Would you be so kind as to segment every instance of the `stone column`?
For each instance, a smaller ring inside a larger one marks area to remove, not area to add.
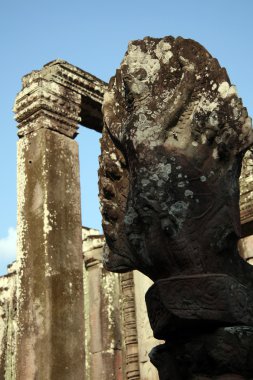
[[[80,112],[81,95],[72,91],[56,77],[57,66],[52,65],[26,76],[23,81],[23,89],[17,97],[15,106],[16,118],[19,124],[18,163],[18,281],[17,289],[18,297],[16,380],[78,380],[84,379],[84,317],[82,247],[78,145],[73,139],[76,135]]]
[[[99,231],[93,229],[83,228],[83,250],[86,276],[85,285],[88,295],[88,305],[84,304],[89,311],[85,313],[89,323],[87,327],[90,331],[86,336],[89,340],[89,360],[86,365],[86,371],[88,379],[93,380],[123,380],[122,357],[122,333],[120,317],[120,297],[119,278],[118,274],[109,272],[104,269],[102,263],[102,254],[104,242],[104,235],[99,235]]]
[[[250,264],[253,265],[253,193],[252,189],[253,185],[253,150],[249,149],[246,153],[243,160],[241,175],[240,180],[240,212],[242,232],[242,239],[240,239],[238,246],[240,255]]]
[[[147,311],[145,300],[145,295],[150,286],[153,284],[153,281],[138,271],[133,271],[135,298],[136,320],[138,343],[138,354],[139,358],[140,378],[142,380],[159,380],[157,369],[151,364],[149,357],[149,353],[154,346],[164,342],[158,340],[153,337],[153,332],[150,326]]]
[[[14,264],[8,266],[8,273],[5,275],[0,277],[0,379],[9,380],[15,380],[15,357],[16,318],[16,262],[12,263]]]
[[[247,150],[243,159],[240,180],[240,210],[241,224],[244,225],[250,222],[252,222],[253,218],[253,194],[252,190],[253,184],[253,148]],[[253,229],[251,232],[253,233]]]

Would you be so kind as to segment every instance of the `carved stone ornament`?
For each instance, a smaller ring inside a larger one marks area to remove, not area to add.
[[[145,295],[149,317],[156,339],[172,340],[172,352],[167,342],[163,348],[158,348],[159,355],[151,354],[152,361],[158,368],[161,380],[212,379],[234,379],[244,379],[249,373],[253,376],[251,365],[248,361],[245,370],[241,371],[241,364],[228,366],[229,356],[217,358],[217,364],[212,373],[212,348],[208,342],[209,332],[217,344],[222,339],[219,349],[226,350],[231,334],[219,332],[222,326],[241,326],[252,335],[253,317],[253,268],[238,255],[237,244],[241,234],[239,200],[239,180],[243,156],[253,142],[253,136],[251,120],[224,68],[197,42],[181,38],[166,37],[161,39],[147,37],[130,43],[126,54],[116,74],[110,81],[103,103],[104,125],[101,143],[102,151],[100,159],[100,194],[104,230],[107,244],[104,255],[104,264],[110,271],[123,272],[136,269],[148,276],[155,282]],[[250,339],[241,339],[241,332],[236,330],[235,335],[245,351],[252,352]],[[172,354],[173,344],[179,336],[183,340],[177,347],[177,356]],[[193,352],[183,369],[181,357],[188,357],[192,346]],[[207,345],[206,356],[195,347]],[[235,337],[230,348],[236,352]],[[204,357],[203,369],[199,364]]]
[[[240,234],[239,199],[239,178],[242,158],[245,151],[253,142],[251,120],[224,68],[198,43],[181,38],[166,37],[162,39],[147,38],[131,42],[120,67],[110,82],[103,102],[104,122],[100,168],[100,194],[103,218],[103,226],[108,246],[105,258],[106,268],[115,271],[139,270],[154,280],[182,274],[219,273],[241,273],[246,266],[238,257],[236,244]]]

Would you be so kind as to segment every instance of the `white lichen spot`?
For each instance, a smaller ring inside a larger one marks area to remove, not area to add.
[[[200,178],[201,182],[205,182],[206,181],[206,177],[205,176],[201,176]]]
[[[44,204],[44,221],[43,228],[44,236],[48,234],[51,230],[52,232],[52,227],[50,223],[50,213],[47,207],[46,201]]]
[[[150,121],[143,122],[138,120],[135,124],[136,129],[135,133],[136,134],[132,136],[132,140],[135,148],[136,150],[139,144],[141,144],[149,145],[151,149],[156,147],[156,146],[160,144],[160,140],[159,137],[161,133],[161,129],[160,125],[152,125]]]
[[[218,159],[218,153],[217,148],[214,148],[212,154],[212,156],[214,159]]]
[[[192,141],[192,145],[195,147],[197,147],[198,146],[198,142],[194,141]]]
[[[204,144],[207,142],[207,138],[205,134],[202,134],[201,137],[201,143]]]
[[[149,180],[145,179],[142,179],[141,182],[142,186],[145,187],[150,183]]]
[[[145,91],[148,91],[148,88],[146,84],[140,81],[135,78],[133,78],[131,83],[130,84],[131,91],[136,94],[140,94],[138,95],[145,93]]]
[[[45,276],[47,277],[51,277],[52,275],[52,268],[48,262],[46,262],[45,265]]]
[[[217,88],[217,84],[215,82],[212,86],[212,89],[213,91]]]
[[[167,181],[171,172],[171,164],[169,163],[166,164],[160,163],[156,166],[156,172],[158,176],[161,180]]]
[[[183,226],[187,214],[188,206],[189,208],[189,203],[187,202],[179,201],[175,203],[170,207],[169,214],[174,216],[175,217],[180,228]]]
[[[217,108],[218,104],[217,102],[211,102],[207,99],[207,95],[203,95],[200,100],[198,104],[197,103],[196,111],[198,112],[202,110],[204,111],[211,112],[216,108]]]
[[[156,49],[155,50],[156,55],[164,64],[168,64],[169,62],[169,61],[173,55],[173,54],[171,51],[171,47],[170,43],[166,42],[163,40],[161,40],[157,45]]]
[[[143,114],[139,114],[139,121],[144,122],[147,120],[147,116],[146,118],[145,114],[141,113]]]
[[[252,121],[250,117],[247,117],[244,124],[243,123],[242,129],[243,133],[248,134],[250,130],[251,132],[252,128]]]
[[[130,43],[129,46],[128,51],[128,55],[126,55],[122,63],[127,65],[128,66],[129,74],[135,74],[139,69],[143,69],[145,70],[147,74],[147,78],[151,83],[154,82],[160,69],[160,65],[159,60],[154,58],[149,54],[146,52],[142,51],[141,47]]]
[[[184,57],[182,56],[179,57],[179,58],[182,63],[184,64],[184,68],[188,71],[189,71],[193,72],[195,69],[195,68],[194,64]],[[183,79],[183,76],[182,77]]]
[[[237,92],[236,86],[232,85],[232,87],[231,85],[228,92],[228,96],[236,95],[237,96],[238,95]]]
[[[117,157],[115,153],[111,153],[110,156],[112,160],[117,160]]]
[[[107,318],[107,329],[112,330],[115,324],[115,320],[114,315],[115,308],[114,304],[115,300],[115,275],[112,273],[105,273],[107,274],[102,277],[102,284],[103,294],[106,300],[106,304],[107,306],[106,310]]]
[[[218,91],[223,99],[224,99],[228,96],[237,95],[237,92],[235,86],[230,86],[228,82],[225,81],[221,83],[218,88]]]
[[[190,197],[193,198],[193,192],[190,190],[185,190],[184,194],[186,197]]]
[[[232,103],[235,103],[231,101],[231,106],[232,104],[233,110],[233,115],[236,121],[237,120],[238,120],[240,116],[240,112],[238,108],[236,107],[234,107],[234,105]],[[232,100],[234,101],[234,97]]]
[[[159,179],[158,175],[155,173],[151,175],[150,178],[152,181],[158,181]]]

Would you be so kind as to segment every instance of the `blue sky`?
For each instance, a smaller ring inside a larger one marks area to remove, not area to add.
[[[195,39],[207,48],[211,54],[217,58],[221,64],[226,67],[232,82],[236,85],[239,93],[248,109],[250,115],[253,115],[253,72],[252,68],[253,54],[253,0],[215,0],[210,1],[196,0],[152,0],[105,1],[63,0],[45,0],[41,1],[31,0],[2,0],[0,7],[0,47],[1,51],[0,70],[0,171],[1,175],[0,198],[0,275],[5,272],[6,265],[15,258],[16,198],[16,124],[13,118],[12,109],[15,97],[21,88],[21,77],[35,69],[39,69],[46,63],[57,58],[62,58],[106,81],[112,76],[119,65],[126,50],[128,41],[146,36],[162,37],[166,35],[180,36]],[[99,153],[99,134],[82,128],[77,139],[80,145],[83,224],[90,227],[100,228],[100,219],[97,195],[97,157]]]

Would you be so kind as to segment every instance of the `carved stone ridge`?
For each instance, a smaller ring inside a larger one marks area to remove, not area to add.
[[[121,273],[120,277],[122,293],[122,302],[124,330],[125,341],[126,351],[125,357],[126,367],[126,380],[139,380],[140,378],[139,360],[138,347],[138,338],[136,322],[135,298],[134,289],[134,284],[133,271],[128,273]]]
[[[57,60],[45,65],[41,70],[32,72],[23,78],[23,88],[16,98],[14,109],[19,130],[18,132],[19,138],[41,128],[52,129],[70,137],[75,137],[77,133],[78,123],[98,131],[102,131],[102,121],[101,106],[105,89],[107,84],[94,76],[62,60]]]

